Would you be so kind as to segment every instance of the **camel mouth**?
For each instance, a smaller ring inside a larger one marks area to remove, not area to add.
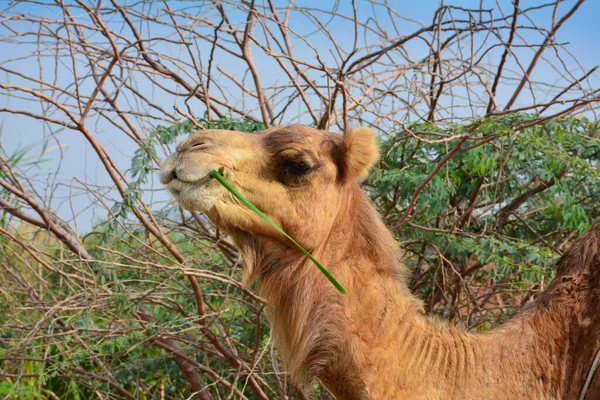
[[[183,192],[187,190],[193,189],[194,190],[199,189],[206,185],[214,179],[210,174],[211,173],[206,174],[199,178],[194,179],[184,178],[178,177],[174,171],[172,174],[173,176],[165,183],[168,189],[175,197],[179,196]]]
[[[161,171],[161,181],[179,204],[183,208],[189,211],[205,212],[211,209],[219,200],[223,194],[222,186],[217,183],[210,173],[214,168],[202,167],[204,168],[195,168],[171,168]]]

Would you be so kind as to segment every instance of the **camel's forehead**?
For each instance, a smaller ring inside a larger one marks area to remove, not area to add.
[[[313,128],[302,126],[288,126],[266,131],[261,139],[262,144],[267,151],[271,153],[276,153],[282,150],[296,148],[299,150],[313,150],[317,151],[322,147],[324,143],[332,142],[336,143],[336,136],[341,136],[318,130]]]
[[[306,150],[311,149],[317,150],[326,142],[337,144],[341,142],[342,136],[337,134],[312,128],[307,126],[297,125],[273,127],[263,131],[249,133],[245,132],[225,130],[206,130],[200,131],[192,135],[188,140],[202,136],[209,136],[220,139],[220,144],[225,146],[230,145],[234,146],[238,145],[251,146],[256,150],[260,147],[271,153],[277,153],[279,150],[297,147],[297,148]]]

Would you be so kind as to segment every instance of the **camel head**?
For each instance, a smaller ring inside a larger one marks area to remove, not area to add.
[[[318,247],[329,235],[336,219],[348,203],[350,194],[358,188],[356,181],[366,176],[378,153],[373,132],[366,128],[353,129],[342,135],[297,125],[292,125],[254,133],[220,130],[199,131],[180,143],[175,153],[168,157],[160,170],[160,178],[182,207],[188,210],[204,212],[217,227],[231,234],[238,243],[244,239],[265,240],[289,247],[291,243],[248,209],[215,180],[210,178],[209,172],[223,167],[225,178],[249,200],[294,238],[310,251]]]

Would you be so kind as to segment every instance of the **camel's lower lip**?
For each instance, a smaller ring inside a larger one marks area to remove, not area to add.
[[[182,182],[189,184],[198,185],[202,185],[208,182],[214,178],[209,174],[207,174],[207,175],[200,179],[192,181],[187,181],[179,180]]]
[[[177,194],[188,188],[192,186],[199,187],[204,185],[211,181],[214,178],[209,174],[198,180],[189,181],[185,181],[177,178],[175,178],[169,182],[168,187],[172,193]]]

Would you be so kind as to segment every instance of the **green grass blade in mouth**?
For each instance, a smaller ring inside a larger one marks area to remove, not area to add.
[[[322,265],[306,250],[281,228],[240,193],[223,177],[223,168],[220,168],[218,171],[214,170],[209,173],[214,178],[247,207],[275,229],[282,234],[298,247],[320,270],[341,294],[345,294],[347,293],[345,289],[333,276],[326,268]]]

